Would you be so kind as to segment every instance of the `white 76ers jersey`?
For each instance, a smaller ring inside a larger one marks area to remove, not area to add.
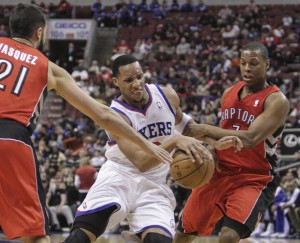
[[[164,93],[158,85],[150,84],[151,85],[146,84],[145,88],[149,95],[149,100],[144,109],[140,109],[132,107],[121,101],[116,98],[112,101],[111,108],[128,118],[133,128],[150,141],[158,145],[165,142],[173,136],[175,127],[175,114]],[[118,146],[114,141],[108,141],[106,156],[108,160],[106,163],[118,170],[125,173],[131,172],[135,174],[140,174],[155,182],[161,183],[165,183],[166,177],[169,171],[169,165],[161,163],[157,166],[143,173],[140,172],[126,157],[121,151]]]

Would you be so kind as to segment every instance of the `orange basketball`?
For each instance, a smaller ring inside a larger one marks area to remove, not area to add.
[[[214,161],[208,158],[204,155],[202,155],[203,162],[200,166],[196,162],[192,162],[188,155],[184,151],[178,150],[173,156],[173,160],[170,167],[170,173],[173,179],[181,186],[185,188],[192,189],[203,186],[204,184],[208,183],[214,173],[215,167]]]

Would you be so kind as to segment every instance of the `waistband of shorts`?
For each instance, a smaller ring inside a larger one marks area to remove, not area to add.
[[[27,129],[27,127],[21,123],[15,120],[10,119],[6,118],[0,118],[0,125],[3,124],[8,125],[6,124],[16,125],[21,127]]]
[[[253,168],[247,168],[241,167],[237,165],[226,163],[222,163],[221,161],[219,165],[220,173],[223,174],[232,174],[245,173],[261,175],[273,175],[274,171],[273,172],[272,168],[268,169],[262,169],[264,170]]]

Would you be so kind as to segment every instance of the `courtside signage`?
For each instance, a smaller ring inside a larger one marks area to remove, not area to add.
[[[48,34],[48,39],[53,40],[64,40],[68,39],[77,40],[88,40],[88,39],[90,35],[92,23],[92,20],[80,19],[50,19],[48,22],[48,31],[47,36]]]
[[[291,129],[287,128],[286,130],[285,128],[282,135],[280,147],[281,155],[294,155],[294,153],[299,151],[300,149],[300,129]]]

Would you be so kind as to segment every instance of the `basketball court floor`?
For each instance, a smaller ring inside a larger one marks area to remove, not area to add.
[[[257,238],[256,238],[250,238],[245,240],[241,240],[240,243],[300,243],[299,238],[298,240],[280,239]],[[125,243],[125,242],[120,235],[112,234],[104,234],[104,235],[98,238],[94,243]],[[216,237],[199,237],[192,243],[216,243],[218,242]],[[51,242],[54,243],[60,243],[66,238],[68,234],[67,233],[63,233],[61,234],[53,234],[51,237]],[[5,236],[2,234],[0,234],[0,243],[21,243],[21,241],[20,240],[16,240],[12,241],[5,240]]]

